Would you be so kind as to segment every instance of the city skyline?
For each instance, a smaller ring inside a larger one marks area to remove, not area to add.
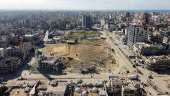
[[[170,3],[170,1],[166,0],[130,0],[97,0],[99,1],[93,0],[71,0],[73,1],[65,0],[35,0],[15,0],[16,1],[10,0],[2,0],[1,3],[0,10],[170,10],[170,8],[168,4]]]

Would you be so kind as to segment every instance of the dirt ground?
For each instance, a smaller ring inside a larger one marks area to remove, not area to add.
[[[46,57],[53,57],[53,55],[51,56],[50,53],[51,52],[53,52],[54,56],[68,57],[72,58],[76,58],[76,53],[78,53],[79,45],[75,45],[61,44],[46,44],[44,48],[42,50],[42,55],[48,56]]]
[[[65,58],[65,62],[67,65],[65,70],[63,70],[64,72],[69,73],[76,73],[80,71],[80,65],[82,69],[89,68],[93,66],[95,66],[98,72],[110,72],[116,68],[117,68],[118,64],[117,66],[118,63],[114,54],[110,51],[109,46],[105,40],[102,45],[98,46],[94,45],[76,44],[75,45],[61,44],[46,44],[44,48],[42,50],[42,54],[48,57],[53,57],[50,54],[50,52],[53,52],[54,56],[58,56],[63,57]],[[68,59],[68,57],[70,58],[72,59]]]

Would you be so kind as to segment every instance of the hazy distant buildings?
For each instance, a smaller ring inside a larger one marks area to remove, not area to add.
[[[89,15],[86,15],[82,16],[82,28],[90,28],[91,30],[92,26],[92,17]]]
[[[8,36],[1,36],[0,39],[0,47],[3,48],[7,48],[10,42],[10,37]]]
[[[150,24],[151,18],[151,14],[147,13],[148,12],[143,12],[141,15],[141,19],[142,23],[146,24]]]

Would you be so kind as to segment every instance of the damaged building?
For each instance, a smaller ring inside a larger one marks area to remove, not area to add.
[[[60,67],[63,63],[61,61],[61,57],[58,56],[54,57],[50,57],[42,56],[40,52],[37,50],[35,52],[36,68],[39,69],[52,70],[57,71],[62,67]]]

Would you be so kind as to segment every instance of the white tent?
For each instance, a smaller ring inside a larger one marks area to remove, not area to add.
[[[100,81],[99,84],[100,87],[103,87],[104,86],[104,82]]]
[[[82,83],[82,87],[86,87],[88,85],[86,83]]]
[[[89,82],[87,84],[88,87],[93,87],[93,84]]]
[[[93,90],[94,93],[98,93],[96,92],[98,91],[96,87],[94,87]]]
[[[94,87],[98,87],[99,85],[99,83],[94,83],[93,85]]]
[[[81,91],[81,90],[78,86],[76,89],[77,94],[78,93],[82,92]]]
[[[85,92],[84,90],[81,94],[81,96],[87,96],[86,90]]]

